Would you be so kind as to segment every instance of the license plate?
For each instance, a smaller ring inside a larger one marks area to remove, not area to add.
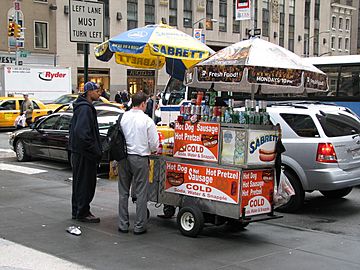
[[[356,148],[356,149],[351,150],[351,155],[352,153],[353,158],[359,158],[360,156],[360,148]]]

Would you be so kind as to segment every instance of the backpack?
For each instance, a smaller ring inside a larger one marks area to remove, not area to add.
[[[109,127],[107,134],[107,147],[106,147],[109,152],[109,161],[114,160],[119,161],[126,158],[127,156],[127,147],[125,137],[120,124],[123,114],[124,113],[120,114],[118,119],[115,124]]]

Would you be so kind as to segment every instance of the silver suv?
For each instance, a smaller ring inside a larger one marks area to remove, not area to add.
[[[274,124],[279,123],[283,131],[282,140],[286,150],[282,155],[282,162],[285,169],[285,173],[294,187],[296,193],[288,203],[278,210],[285,212],[294,212],[303,206],[305,192],[311,192],[318,189],[324,196],[334,198],[340,198],[349,194],[354,186],[360,185],[360,121],[358,117],[346,108],[333,105],[318,104],[302,102],[296,103],[273,104],[267,108],[271,119]]]

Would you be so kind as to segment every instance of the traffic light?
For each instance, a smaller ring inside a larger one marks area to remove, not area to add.
[[[15,25],[17,25],[13,22],[9,22],[8,29],[8,36],[10,37],[14,37],[15,35]]]
[[[16,38],[22,37],[21,36],[21,25],[15,23],[14,28],[14,33]]]

